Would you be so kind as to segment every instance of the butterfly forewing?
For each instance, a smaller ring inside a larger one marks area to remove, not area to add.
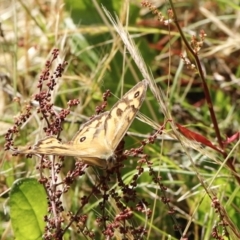
[[[147,85],[147,81],[143,80],[127,92],[111,109],[109,114],[106,119],[105,123],[106,135],[106,139],[111,148],[115,150],[122,139],[126,133],[131,124],[140,108],[144,100],[146,95]]]

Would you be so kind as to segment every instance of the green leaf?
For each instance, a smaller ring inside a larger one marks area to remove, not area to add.
[[[31,178],[25,178],[27,179],[22,179],[15,182],[10,193],[10,199],[9,203],[10,207],[10,213],[11,221],[15,237],[15,239],[20,240],[25,240],[42,239],[45,223],[43,219],[47,212],[47,202],[46,198],[47,198],[45,190],[41,184],[35,179]]]
[[[8,187],[9,187],[13,184],[14,180],[14,170],[13,165],[11,161],[3,161],[2,170],[6,172],[5,177],[6,175],[6,182]]]

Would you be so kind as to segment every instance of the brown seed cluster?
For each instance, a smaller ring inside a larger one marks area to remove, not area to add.
[[[79,197],[79,208],[74,212],[65,209],[62,200],[63,195],[69,192],[75,183],[76,179],[85,175],[86,164],[76,160],[75,166],[64,175],[66,176],[60,179],[60,174],[64,164],[63,157],[57,157],[49,158],[41,155],[37,168],[40,175],[39,182],[44,185],[47,193],[48,209],[48,214],[43,218],[46,223],[44,239],[63,239],[64,234],[73,226],[77,229],[78,234],[90,239],[95,239],[95,233],[88,226],[89,213],[84,213],[84,209],[97,198],[101,200],[96,208],[99,215],[96,218],[96,222],[102,233],[107,238],[114,238],[116,230],[120,233],[123,239],[129,239],[128,234],[132,235],[134,239],[139,239],[147,234],[147,225],[140,226],[132,224],[135,217],[134,213],[140,214],[147,219],[151,218],[152,214],[151,206],[146,199],[138,197],[138,184],[139,178],[145,173],[144,166],[148,168],[149,174],[154,182],[158,185],[162,195],[160,199],[168,207],[169,215],[174,216],[175,212],[170,205],[170,200],[167,196],[166,191],[167,189],[161,181],[161,178],[154,170],[147,154],[144,154],[144,147],[149,144],[153,144],[156,140],[158,135],[162,134],[165,124],[148,138],[142,141],[141,146],[133,148],[128,151],[124,152],[124,141],[121,141],[116,150],[116,160],[117,164],[100,175],[93,186],[89,188],[85,195]],[[38,86],[39,92],[32,97],[38,103],[37,112],[41,115],[41,119],[47,123],[44,129],[46,135],[60,135],[63,123],[70,112],[70,108],[79,104],[79,100],[75,99],[69,101],[66,109],[56,111],[51,101],[52,93],[57,83],[58,78],[62,76],[65,67],[67,63],[58,64],[54,72],[51,71],[54,62],[57,58],[58,54],[58,50],[54,50],[51,60],[47,61],[45,68],[42,72],[38,82]],[[16,119],[15,124],[6,135],[7,142],[4,148],[8,149],[13,146],[13,135],[19,132],[19,127],[31,116],[32,105],[29,104],[21,115]],[[136,172],[127,184],[122,179],[124,167],[124,163],[129,156],[140,159],[136,163]],[[103,112],[107,104],[107,98],[111,95],[109,90],[103,96],[104,103],[96,109],[97,114]],[[108,211],[110,202],[114,201],[117,211]],[[112,181],[118,186],[112,188]]]

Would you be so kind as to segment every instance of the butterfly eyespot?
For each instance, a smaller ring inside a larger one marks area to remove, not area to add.
[[[86,137],[81,137],[83,138],[79,138],[81,139],[78,141],[83,142],[86,140]]]
[[[134,94],[134,98],[137,98],[140,94],[140,92],[138,91]]]

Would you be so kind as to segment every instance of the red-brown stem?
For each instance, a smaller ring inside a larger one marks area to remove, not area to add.
[[[171,7],[174,14],[174,21],[177,28],[187,48],[191,53],[195,60],[196,65],[201,78],[205,95],[209,110],[210,114],[214,127],[217,139],[218,139],[219,146],[224,150],[224,148],[218,125],[213,106],[209,91],[204,75],[199,59],[197,53],[195,53],[189,44],[183,33],[181,28],[178,23],[177,15],[175,9],[171,0],[169,1],[171,6]],[[225,151],[223,151],[223,156],[226,157],[227,155]]]

